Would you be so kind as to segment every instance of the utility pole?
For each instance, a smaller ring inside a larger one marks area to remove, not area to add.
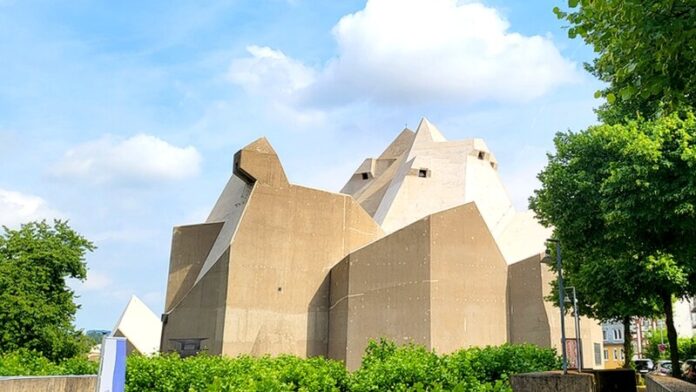
[[[558,239],[548,239],[547,242],[556,243],[556,266],[558,273],[559,303],[560,312],[561,334],[562,358],[562,366],[563,374],[566,375],[568,366],[565,329],[565,308],[564,304],[565,294],[562,270],[562,261],[560,243]]]
[[[578,367],[578,372],[581,372],[583,367],[583,357],[582,344],[579,315],[577,298],[576,291],[575,287],[568,287],[568,290],[572,290],[572,300],[574,316],[575,325],[576,347],[576,363]]]

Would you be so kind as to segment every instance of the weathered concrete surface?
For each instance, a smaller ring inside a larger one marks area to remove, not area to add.
[[[444,353],[474,345],[498,345],[507,341],[506,298],[506,264],[474,202],[422,219],[352,253],[333,268],[331,276],[331,300],[329,357],[344,361],[350,370],[357,368],[369,340],[384,337],[400,343],[417,343]]]
[[[303,356],[326,355],[328,349],[329,297],[329,272],[333,266],[353,250],[382,236],[384,232],[350,196],[307,188],[290,184],[274,151],[266,139],[259,139],[236,154],[233,177],[228,183],[206,224],[175,229],[169,282],[167,314],[163,334],[163,351],[176,349],[173,339],[204,339],[201,348],[213,354],[251,354],[255,355],[288,353]]]
[[[672,377],[660,376],[647,375],[646,378],[647,392],[696,392],[696,385]]]
[[[546,266],[540,266],[541,256],[546,248],[545,242],[552,234],[552,230],[539,224],[531,211],[516,212],[497,173],[498,162],[482,139],[469,139],[458,141],[447,141],[434,125],[423,118],[415,132],[405,129],[377,159],[367,159],[359,166],[342,191],[352,195],[381,226],[388,233],[398,230],[419,219],[471,202],[475,203],[499,250],[509,267],[507,288],[508,340],[514,343],[534,343],[561,351],[560,316],[557,308],[542,299],[550,293],[549,282],[556,278]],[[602,368],[601,353],[602,337],[599,323],[584,317],[581,321],[584,365],[598,368]],[[566,332],[569,339],[575,339],[573,319],[569,314],[566,318]],[[595,345],[599,345],[600,361],[595,361]]]
[[[541,372],[537,373],[531,373],[519,374],[511,376],[511,384],[514,392],[595,392],[594,378],[593,374],[569,372],[566,376],[559,372]]]
[[[560,355],[561,352],[560,313],[559,308],[543,299],[551,294],[550,282],[555,279],[555,275],[548,266],[541,262],[541,254],[508,266],[508,301],[509,343],[531,343],[546,347],[554,347]],[[584,317],[580,317],[581,336],[583,348],[583,363],[586,368],[602,368],[601,353],[599,364],[595,359],[595,344],[600,344],[601,351],[602,336],[601,327],[595,320]],[[574,319],[569,312],[565,318],[566,335],[567,339],[575,339]]]
[[[8,377],[6,378],[0,377],[0,392],[92,392],[96,390],[97,382],[97,375],[91,376],[53,376],[31,377]]]
[[[424,118],[415,133],[406,128],[378,158],[364,160],[342,191],[350,195],[325,192],[290,184],[270,143],[261,138],[235,154],[234,171],[205,224],[176,227],[174,232],[162,339],[164,352],[174,348],[173,339],[203,339],[201,348],[213,354],[270,354],[289,353],[302,356],[325,355],[346,361],[349,368],[356,368],[369,338],[390,337],[399,343],[414,342],[446,352],[472,345],[530,342],[560,350],[559,310],[545,300],[555,275],[540,262],[550,230],[541,226],[530,212],[515,212],[497,173],[497,161],[480,138],[450,142]],[[597,322],[582,318],[584,365],[601,368],[601,330]],[[567,337],[574,338],[573,319],[566,317]],[[594,345],[599,345],[600,363],[594,362]]]

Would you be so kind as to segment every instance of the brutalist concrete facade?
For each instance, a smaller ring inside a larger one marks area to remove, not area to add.
[[[236,154],[233,175],[205,223],[174,228],[162,341],[162,351],[190,349],[228,355],[289,353],[301,356],[323,355],[344,361],[350,370],[356,368],[369,339],[389,338],[399,343],[418,343],[441,352],[450,352],[464,347],[527,342],[560,348],[559,313],[545,300],[553,274],[540,263],[550,231],[540,226],[531,213],[514,210],[497,173],[498,162],[481,139],[450,142],[424,118],[415,133],[406,128],[378,158],[365,160],[339,194],[289,184],[278,157],[265,139],[259,139]],[[601,351],[601,330],[595,321],[583,319],[583,346],[585,365],[602,366],[594,361],[597,343]]]

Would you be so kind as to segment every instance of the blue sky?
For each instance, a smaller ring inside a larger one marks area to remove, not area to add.
[[[0,0],[0,223],[13,227],[30,220],[56,217],[69,219],[72,226],[99,246],[87,259],[90,274],[86,283],[72,282],[82,306],[76,321],[79,328],[112,328],[131,294],[139,295],[156,313],[162,312],[172,226],[203,221],[231,173],[232,154],[259,136],[267,136],[277,151],[292,182],[337,192],[364,157],[377,155],[404,126],[414,127],[424,115],[450,139],[483,137],[498,159],[500,174],[518,208],[525,208],[555,131],[584,128],[595,122],[593,92],[602,86],[582,69],[582,62],[591,60],[593,52],[580,41],[569,39],[551,11],[553,1],[370,0],[366,1],[276,0],[258,1],[40,1]]]

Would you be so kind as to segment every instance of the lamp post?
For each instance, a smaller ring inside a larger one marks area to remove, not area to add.
[[[569,302],[572,301],[573,307],[575,325],[576,347],[576,363],[578,368],[578,372],[582,372],[583,364],[582,341],[580,333],[580,324],[576,291],[574,287],[569,287],[566,289],[572,292],[572,300],[568,298]]]
[[[556,247],[556,264],[558,275],[559,301],[560,314],[561,332],[562,360],[563,375],[567,374],[568,361],[567,360],[566,338],[565,331],[565,309],[564,302],[565,294],[562,271],[562,263],[560,243],[558,239],[547,239],[547,242],[555,243]]]

